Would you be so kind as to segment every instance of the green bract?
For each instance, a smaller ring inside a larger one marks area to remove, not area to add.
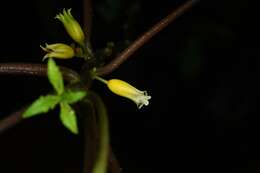
[[[48,112],[49,110],[54,108],[59,102],[60,101],[60,97],[53,95],[49,95],[45,96],[40,96],[37,100],[33,102],[29,108],[24,112],[23,117],[26,118],[39,114]]]
[[[65,127],[69,129],[72,133],[77,134],[78,130],[76,116],[75,112],[69,104],[72,104],[77,102],[82,99],[86,96],[86,92],[85,91],[69,90],[65,90],[64,88],[64,84],[62,76],[62,74],[59,69],[55,62],[52,58],[49,58],[48,61],[48,72],[47,72],[49,80],[55,90],[57,94],[55,95],[51,95],[41,96],[31,104],[23,114],[23,118],[27,118],[44,113],[45,113],[52,109],[58,104],[60,105],[60,119]]]
[[[48,78],[50,82],[55,90],[59,95],[64,92],[64,87],[62,75],[58,67],[55,63],[55,62],[51,57],[48,61]]]

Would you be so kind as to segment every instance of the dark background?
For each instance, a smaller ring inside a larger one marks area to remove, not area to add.
[[[237,0],[222,1],[212,0],[202,1],[155,37],[141,49],[128,61],[106,78],[120,78],[132,84],[142,90],[147,90],[152,97],[150,105],[138,110],[132,101],[113,95],[103,85],[95,82],[92,88],[100,94],[106,103],[109,112],[111,132],[111,143],[125,173],[136,172],[196,172],[217,172],[252,173],[260,171],[259,152],[259,144],[260,121],[256,99],[259,94],[258,83],[259,50],[258,27],[259,17],[257,4],[252,0],[247,1]],[[69,133],[60,123],[58,117],[58,110],[54,110],[51,114],[34,118],[21,123],[0,136],[0,173],[35,172],[41,173],[46,172],[66,173],[71,172],[82,172],[83,156],[82,139]],[[78,19],[82,19],[82,12],[81,1],[72,1],[68,0],[58,1],[47,0],[19,1],[2,1],[0,13],[1,19],[0,29],[1,51],[1,63],[10,62],[27,62],[40,63],[44,53],[39,49],[39,44],[61,42],[72,43],[62,26],[54,17],[59,12],[64,8],[72,8],[73,15]],[[107,41],[113,41],[117,46],[117,51],[121,50],[138,36],[183,2],[182,0],[165,0],[152,2],[143,0],[128,1],[118,0],[97,0],[94,4],[92,43],[95,50],[105,47]],[[42,94],[48,93],[52,89],[46,78],[1,75],[0,80],[1,91],[0,108],[0,119],[32,101]],[[81,60],[73,59],[58,63],[78,70]]]

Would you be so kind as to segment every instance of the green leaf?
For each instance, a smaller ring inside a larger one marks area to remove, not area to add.
[[[86,92],[84,91],[76,91],[68,90],[64,92],[61,97],[62,99],[61,101],[65,102],[69,104],[72,104],[77,102],[82,99],[86,96]]]
[[[64,87],[62,75],[60,71],[58,66],[56,65],[55,61],[51,58],[49,58],[48,61],[48,78],[50,82],[56,91],[59,95],[63,93],[64,89]]]
[[[76,118],[75,111],[71,108],[69,104],[62,102],[60,104],[61,111],[60,112],[60,118],[64,126],[69,129],[72,133],[77,134],[78,134],[77,120]]]
[[[23,114],[23,118],[28,118],[39,114],[48,112],[51,108],[52,110],[60,100],[60,97],[58,96],[52,95],[48,95],[46,96],[41,96],[31,104],[28,108]]]

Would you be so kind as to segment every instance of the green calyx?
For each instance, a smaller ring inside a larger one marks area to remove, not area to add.
[[[63,13],[58,14],[55,18],[61,21],[63,24],[67,32],[73,40],[82,46],[84,43],[85,38],[84,33],[80,25],[79,24],[72,15],[71,13],[71,9],[68,9],[66,12],[66,9],[63,9]]]

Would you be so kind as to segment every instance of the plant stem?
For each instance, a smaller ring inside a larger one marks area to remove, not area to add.
[[[107,85],[108,82],[106,82],[108,81],[98,76],[96,76],[93,78]]]
[[[42,76],[47,76],[47,66],[43,64],[38,64],[20,63],[0,63],[0,74],[6,74],[23,75]],[[65,67],[60,67],[60,69],[63,75],[64,79],[65,80],[71,82],[76,82],[80,80],[80,77],[77,72]]]
[[[93,167],[92,173],[106,173],[108,161],[109,153],[110,149],[109,140],[109,126],[107,113],[106,108],[102,100],[98,95],[93,92],[90,92],[89,94],[91,99],[94,103],[95,109],[98,116],[97,119],[98,128],[99,136],[98,141],[98,146],[96,160]]]
[[[91,33],[92,23],[92,4],[91,0],[83,0],[83,30],[86,36],[87,40],[87,42],[90,42]]]
[[[93,103],[89,101],[84,101],[86,102],[81,102],[79,105],[78,113],[83,117],[83,123],[82,125],[84,132],[83,131],[84,137],[84,158],[83,169],[83,173],[87,173],[92,172],[96,157],[97,150],[98,136],[97,123],[96,116],[96,112]]]
[[[0,121],[0,134],[4,132],[10,128],[14,126],[22,120],[22,115],[24,111],[25,111],[27,107],[23,107],[23,108],[15,112],[14,112],[7,117]]]
[[[174,9],[171,13],[156,24],[150,29],[133,42],[132,44],[121,53],[109,63],[106,65],[97,69],[97,75],[102,76],[102,75],[106,75],[112,72],[116,69],[124,62],[141,47],[146,43],[154,36],[162,30],[172,22],[193,6],[196,3],[200,1],[198,0],[189,0],[175,10]]]

